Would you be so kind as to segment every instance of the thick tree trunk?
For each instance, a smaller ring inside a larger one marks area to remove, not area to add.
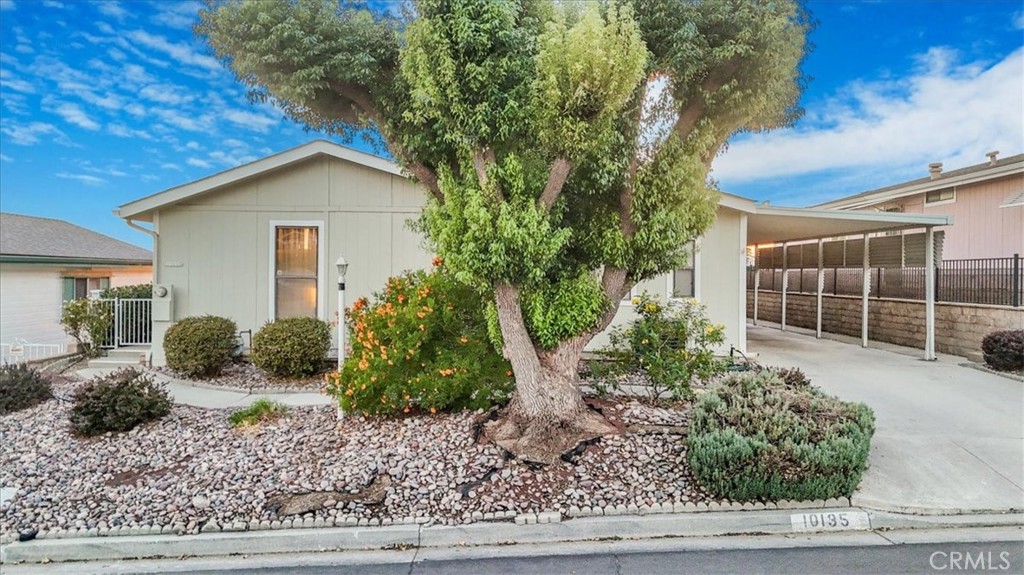
[[[514,396],[503,417],[487,425],[487,435],[498,445],[522,459],[542,463],[555,463],[563,453],[574,448],[582,441],[617,431],[608,421],[585,405],[580,391],[577,370],[584,346],[593,335],[580,336],[564,342],[554,349],[538,353],[530,337],[523,319],[518,289],[508,284],[500,284],[496,291],[496,302],[504,343],[504,355],[511,362],[516,382]]]

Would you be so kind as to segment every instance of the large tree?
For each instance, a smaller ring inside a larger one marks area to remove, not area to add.
[[[404,6],[400,16],[370,11],[365,2],[342,0],[209,0],[197,29],[257,99],[271,99],[297,122],[348,137],[367,132],[378,134],[392,155],[430,192],[421,226],[434,249],[460,278],[488,294],[492,335],[513,367],[517,391],[502,417],[488,426],[492,439],[531,461],[552,461],[583,438],[613,430],[601,416],[588,409],[581,396],[576,368],[585,345],[612,321],[620,301],[635,283],[676,268],[684,261],[684,244],[706,231],[714,219],[718,193],[707,175],[712,161],[730,136],[741,130],[763,130],[785,125],[796,118],[809,20],[798,0],[629,0],[587,3],[550,0],[421,0]]]

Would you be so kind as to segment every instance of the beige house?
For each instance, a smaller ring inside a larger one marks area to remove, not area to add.
[[[109,287],[149,283],[152,278],[152,255],[150,251],[61,220],[4,213],[0,215],[0,362],[22,359],[39,359],[64,352],[72,341],[62,328],[60,321],[63,302],[90,296],[93,292]]]
[[[955,219],[956,225],[944,229],[943,258],[950,259],[1006,258],[1018,254],[1024,255],[1024,153],[1000,159],[997,152],[991,152],[986,162],[943,173],[941,163],[931,163],[927,177],[849,196],[818,205],[813,209],[858,210],[903,213],[934,214],[948,214]]]
[[[116,212],[130,225],[154,236],[153,363],[163,365],[162,337],[170,323],[188,316],[211,314],[233,318],[240,330],[258,330],[267,320],[294,315],[310,315],[333,321],[337,312],[335,260],[342,255],[349,263],[345,292],[349,301],[381,289],[388,277],[406,270],[427,267],[431,258],[421,238],[406,225],[419,214],[427,196],[391,162],[325,141],[314,142],[123,205]],[[856,233],[946,224],[947,218],[898,214],[851,214],[762,207],[749,200],[723,193],[714,227],[697,242],[692,267],[637,285],[634,294],[645,290],[661,297],[695,297],[706,302],[711,320],[726,325],[727,345],[746,350],[745,287],[748,243],[807,239],[840,232]],[[616,321],[627,321],[633,314],[630,303],[624,300]],[[591,346],[602,346],[607,339],[598,336]]]

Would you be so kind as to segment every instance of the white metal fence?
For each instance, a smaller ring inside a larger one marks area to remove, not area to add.
[[[99,301],[108,306],[113,322],[101,347],[110,349],[128,345],[149,345],[152,341],[152,325],[151,321],[152,309],[152,300],[147,298],[124,299],[120,298],[113,299],[100,299]]]
[[[34,344],[25,342],[21,340],[16,340],[11,343],[4,343],[0,344],[0,364],[16,364],[45,359],[51,357],[59,356],[67,353],[67,348],[66,344]]]

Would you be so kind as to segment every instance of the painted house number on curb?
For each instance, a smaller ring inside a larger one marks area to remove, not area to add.
[[[826,531],[857,530],[871,529],[867,513],[862,511],[847,511],[845,512],[824,512],[791,514],[792,530],[799,532]]]

